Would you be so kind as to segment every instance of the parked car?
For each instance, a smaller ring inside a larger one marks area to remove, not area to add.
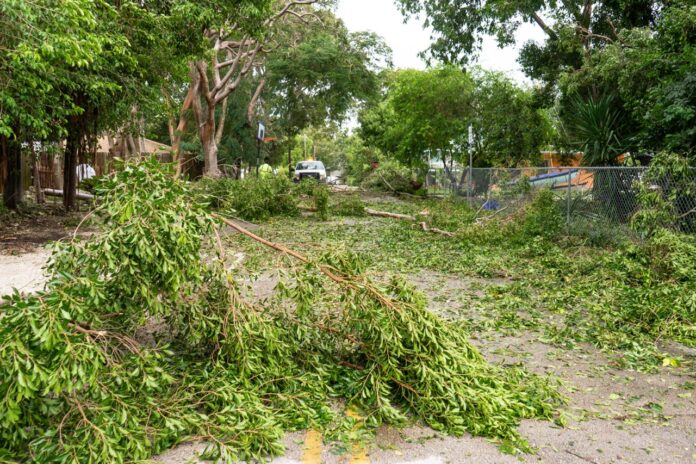
[[[321,182],[325,182],[327,177],[325,165],[320,161],[307,160],[309,161],[303,161],[297,164],[294,173],[294,181],[299,182],[305,179],[314,179]]]

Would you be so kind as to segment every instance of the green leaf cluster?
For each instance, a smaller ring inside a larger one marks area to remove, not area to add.
[[[176,180],[153,159],[129,165],[97,187],[104,202],[93,214],[105,227],[101,233],[57,247],[49,269],[50,280],[45,290],[27,298],[17,293],[4,299],[0,312],[0,455],[11,462],[132,462],[148,458],[183,441],[204,441],[210,444],[208,457],[226,462],[277,455],[283,451],[279,441],[285,431],[324,426],[338,420],[329,400],[341,398],[365,413],[365,424],[402,423],[410,412],[436,429],[458,435],[466,432],[505,440],[515,449],[529,449],[515,429],[522,418],[553,418],[562,400],[553,382],[515,367],[490,366],[467,340],[464,332],[427,311],[423,296],[398,279],[379,286],[365,276],[365,265],[353,255],[331,255],[296,272],[294,279],[281,285],[281,298],[261,308],[243,300],[217,240],[217,225],[188,185]],[[338,291],[320,280],[321,275],[330,275]]]

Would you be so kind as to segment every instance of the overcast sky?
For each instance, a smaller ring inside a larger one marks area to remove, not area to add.
[[[412,20],[405,24],[402,16],[395,5],[394,0],[340,0],[337,12],[351,31],[372,31],[382,36],[392,49],[395,66],[401,68],[424,68],[425,64],[418,56],[419,52],[427,49],[430,43],[430,32],[423,30],[422,23],[416,20]],[[524,76],[517,61],[520,46],[528,40],[544,41],[544,34],[539,28],[532,25],[524,25],[517,33],[518,45],[514,48],[499,49],[492,38],[485,41],[478,63],[485,68],[503,71],[520,83],[528,82]]]

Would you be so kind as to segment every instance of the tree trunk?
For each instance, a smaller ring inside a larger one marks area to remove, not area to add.
[[[33,164],[32,162],[33,172],[33,186],[35,190],[36,200],[37,204],[42,204],[46,202],[45,197],[42,188],[41,184],[40,171],[40,157],[35,153],[34,146],[33,142],[30,142],[30,149],[31,149]]]
[[[226,121],[226,117],[228,109],[228,98],[225,98],[222,103],[221,107],[220,116],[218,121],[216,125],[216,133],[215,137],[216,145],[218,145],[221,143],[224,132],[224,128]]]
[[[213,178],[218,178],[222,176],[218,166],[218,146],[216,142],[214,134],[209,131],[206,131],[206,136],[202,136],[201,141],[203,145],[204,157],[204,175]]]
[[[139,158],[141,153],[140,154],[139,146],[136,144],[132,134],[130,132],[126,137],[130,152],[136,156],[136,158]]]
[[[262,94],[266,84],[266,79],[264,76],[260,81],[254,94],[251,99],[247,108],[247,119],[250,126],[252,126],[255,113],[255,109],[256,105]]]
[[[4,205],[10,209],[16,210],[23,201],[23,194],[21,170],[22,166],[21,159],[21,144],[18,139],[19,131],[15,128],[14,133],[16,137],[12,138],[2,137],[0,143],[2,145],[0,148],[4,153],[4,157],[7,161],[7,172],[4,181],[3,197]]]
[[[218,146],[216,136],[215,108],[208,108],[204,115],[205,119],[198,123],[199,131],[199,136],[202,147],[204,159],[204,176],[215,178],[221,177],[221,173],[218,166]]]
[[[170,134],[173,158],[176,165],[176,176],[179,177],[183,174],[183,158],[181,152],[181,145],[182,137],[188,126],[188,111],[191,109],[192,101],[194,97],[194,89],[192,85],[190,87],[179,114],[179,121],[177,126]]]
[[[81,124],[78,116],[72,116],[69,123],[68,132],[64,157],[63,180],[63,189],[64,193],[63,200],[63,204],[66,211],[70,211],[76,209],[77,173],[77,164],[78,156],[82,135]]]
[[[216,131],[215,106],[207,88],[207,82],[202,82],[202,77],[205,73],[200,74],[196,63],[191,63],[190,68],[191,84],[193,95],[192,102],[192,106],[198,130],[198,134],[203,153],[204,161],[204,176],[215,178],[222,177],[218,165],[218,145],[216,142]],[[208,65],[204,62],[200,65],[204,67]],[[202,100],[206,102],[206,106],[204,109]]]
[[[450,166],[448,166],[447,161],[445,156],[443,155],[442,157],[444,169],[446,174],[452,185],[452,187],[454,191],[454,193],[459,193],[460,189],[460,187],[452,171]],[[452,166],[453,164],[453,157],[452,159]]]

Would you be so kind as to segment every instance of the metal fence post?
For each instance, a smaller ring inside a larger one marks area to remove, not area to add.
[[[567,194],[567,228],[569,231],[571,219],[571,191],[572,183],[571,185],[572,180],[571,175],[572,171],[568,170]]]
[[[473,193],[472,189],[473,179],[472,180],[473,174],[473,127],[470,125],[468,129],[469,157],[469,171],[467,187],[467,194],[469,207],[471,208],[473,204]]]

